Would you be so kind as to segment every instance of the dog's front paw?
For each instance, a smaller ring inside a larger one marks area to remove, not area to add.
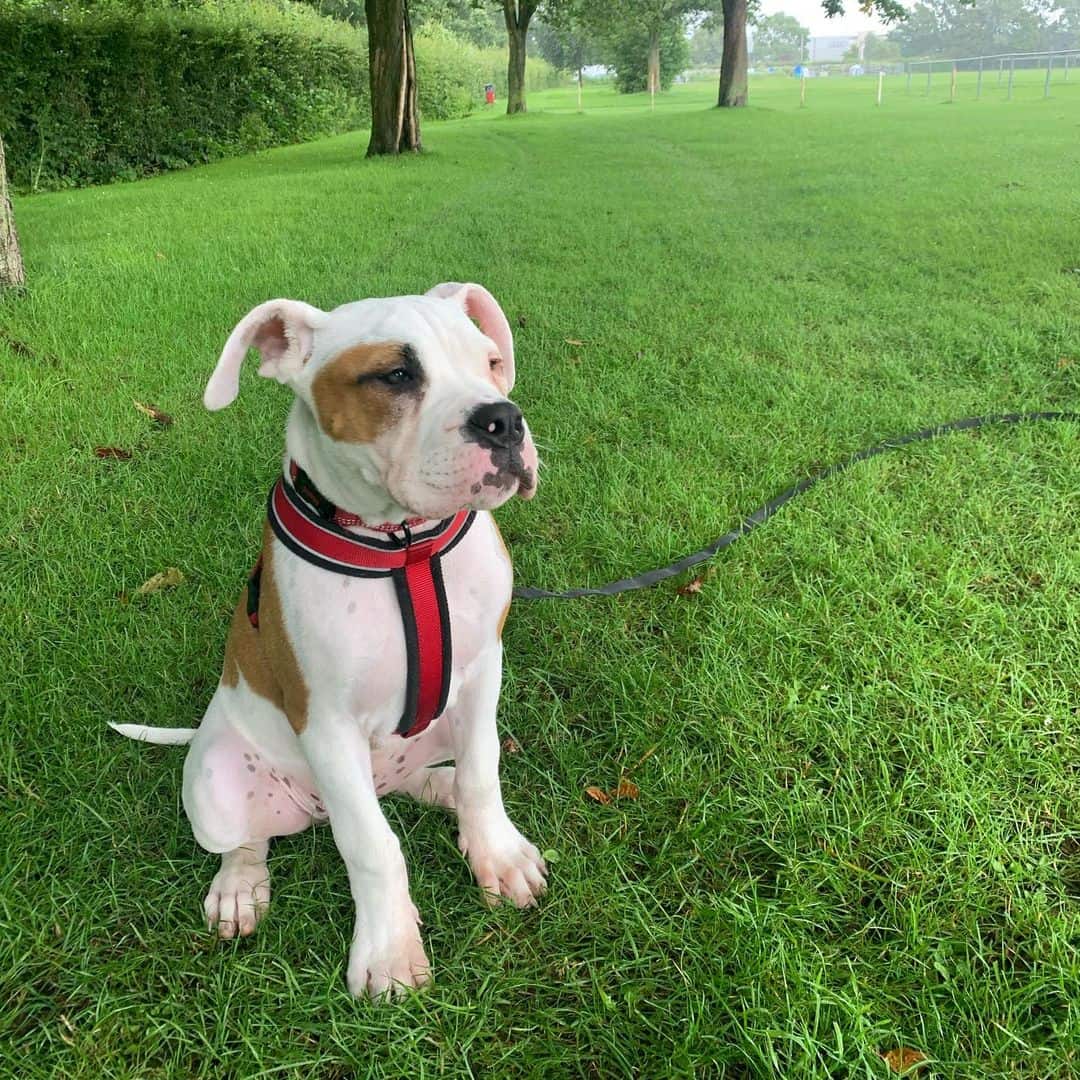
[[[494,825],[490,824],[468,828],[462,827],[459,837],[459,847],[467,856],[477,881],[483,890],[489,903],[497,903],[503,896],[519,907],[533,906],[546,889],[547,868],[537,849],[524,837],[507,818]]]
[[[403,918],[397,928],[357,927],[350,953],[347,972],[347,986],[354,995],[378,998],[403,995],[407,990],[419,988],[430,981],[430,965],[421,940],[415,908]]]

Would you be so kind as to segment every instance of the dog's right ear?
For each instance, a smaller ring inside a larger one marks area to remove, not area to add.
[[[259,374],[286,384],[302,370],[312,351],[314,332],[327,318],[326,313],[304,302],[286,299],[276,299],[261,304],[248,313],[233,330],[225,345],[216,367],[204,391],[203,402],[207,409],[218,410],[230,404],[238,395],[240,367],[249,349],[254,347],[260,354]]]

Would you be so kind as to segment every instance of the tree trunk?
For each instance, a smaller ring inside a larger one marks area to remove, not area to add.
[[[25,280],[14,217],[8,193],[6,167],[3,141],[0,137],[0,288],[22,286]]]
[[[660,91],[660,40],[659,28],[655,28],[650,31],[647,66],[647,89],[651,96]]]
[[[368,27],[369,71],[372,121],[367,156],[394,154],[421,150],[413,40],[407,0],[364,0]]]
[[[719,107],[741,107],[747,105],[748,89],[748,65],[746,28],[747,18],[747,0],[723,0],[723,48],[718,103]]]
[[[509,48],[507,115],[526,112],[525,81],[525,74],[528,26],[537,4],[523,0],[503,0],[504,17],[507,29]]]

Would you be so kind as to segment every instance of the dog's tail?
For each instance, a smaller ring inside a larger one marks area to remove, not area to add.
[[[196,728],[180,728],[150,727],[134,724],[115,724],[110,722],[108,726],[123,736],[136,740],[161,745],[185,745],[192,740],[197,730]]]

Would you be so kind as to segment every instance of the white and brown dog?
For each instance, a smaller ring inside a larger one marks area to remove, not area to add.
[[[256,307],[235,327],[207,386],[203,403],[214,411],[235,400],[241,363],[251,347],[261,354],[260,373],[289,386],[296,396],[287,426],[283,474],[271,494],[260,562],[232,620],[221,681],[197,730],[118,725],[120,733],[149,742],[191,744],[184,767],[183,800],[196,840],[223,860],[203,905],[209,923],[225,938],[251,933],[269,905],[268,841],[328,819],[348,873],[357,913],[346,978],[353,993],[373,995],[425,983],[430,975],[401,849],[379,806],[379,796],[397,791],[456,810],[461,845],[484,892],[530,906],[544,890],[546,869],[536,849],[509,820],[501,799],[496,711],[501,679],[501,633],[511,597],[512,565],[489,511],[517,493],[528,499],[537,489],[537,454],[521,412],[507,397],[514,383],[513,339],[507,320],[491,293],[477,284],[443,284],[420,296],[363,300],[325,312],[301,302],[277,299]]]

